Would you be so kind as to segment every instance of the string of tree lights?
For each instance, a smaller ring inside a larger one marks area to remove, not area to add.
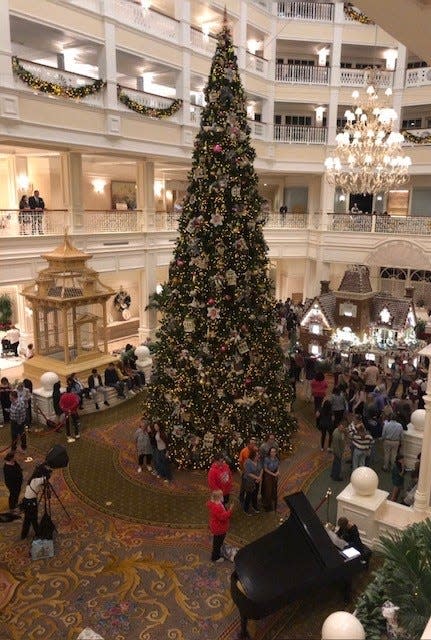
[[[205,90],[206,105],[202,112],[200,130],[195,141],[188,189],[183,204],[178,237],[169,270],[169,279],[160,298],[162,318],[154,373],[146,395],[144,410],[151,419],[162,423],[170,437],[170,453],[180,468],[207,468],[217,450],[223,450],[234,460],[243,442],[253,435],[259,436],[273,432],[285,452],[291,448],[290,437],[297,424],[289,411],[292,395],[277,334],[272,285],[268,275],[267,247],[262,232],[267,207],[258,193],[258,179],[253,166],[255,153],[250,143],[250,130],[247,124],[245,96],[238,70],[231,34],[225,17]]]

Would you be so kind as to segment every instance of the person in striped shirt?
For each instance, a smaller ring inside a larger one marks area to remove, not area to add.
[[[358,466],[366,466],[366,458],[371,454],[371,447],[374,441],[371,435],[366,430],[362,422],[356,425],[356,433],[353,434],[352,439],[353,451],[352,468],[353,472]]]

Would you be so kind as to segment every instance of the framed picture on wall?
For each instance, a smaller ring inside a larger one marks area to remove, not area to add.
[[[136,209],[136,182],[120,181],[111,181],[111,208],[121,210],[132,210]]]

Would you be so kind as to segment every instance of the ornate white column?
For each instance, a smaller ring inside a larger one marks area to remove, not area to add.
[[[190,125],[190,69],[191,63],[190,44],[191,40],[190,33],[190,4],[189,0],[176,0],[175,5],[175,18],[179,20],[180,28],[180,44],[182,45],[181,62],[181,71],[178,76],[176,84],[176,89],[177,97],[182,99],[183,103],[181,117],[181,121],[183,125]]]
[[[143,212],[143,218],[142,231],[147,231],[155,228],[155,209],[154,186],[154,162],[146,160],[136,162],[137,190],[137,208]]]
[[[429,511],[431,490],[431,366],[428,372],[426,394],[424,397],[425,407],[425,417],[423,439],[420,467],[417,489],[415,495],[414,510],[422,512]],[[431,359],[431,345],[428,345],[418,353],[421,355]]]
[[[154,338],[155,333],[157,326],[157,311],[153,309],[144,310],[148,304],[150,295],[155,292],[157,284],[157,255],[154,253],[147,252],[145,260],[145,269],[140,271],[139,278],[139,287],[140,301],[139,308],[140,320],[138,334],[140,342],[144,342],[147,337]]]
[[[65,205],[69,213],[69,224],[72,232],[83,227],[84,223],[84,214],[82,184],[82,157],[80,152],[66,152],[61,155],[61,171],[63,192]]]
[[[0,39],[0,84],[4,87],[13,87],[13,76],[11,64],[12,49],[11,46],[10,21],[9,14],[9,0],[3,0],[0,3],[0,22],[2,26],[2,35]]]

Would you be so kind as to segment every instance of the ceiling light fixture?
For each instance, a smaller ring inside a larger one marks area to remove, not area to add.
[[[394,109],[382,102],[371,83],[372,77],[370,77],[365,96],[361,99],[358,91],[353,91],[355,106],[345,112],[346,124],[343,131],[336,136],[337,145],[334,155],[326,158],[325,163],[327,181],[346,193],[386,193],[391,189],[405,184],[409,178],[410,157],[402,154],[403,135],[392,128],[398,116]],[[388,88],[385,93],[388,98],[393,93]]]

